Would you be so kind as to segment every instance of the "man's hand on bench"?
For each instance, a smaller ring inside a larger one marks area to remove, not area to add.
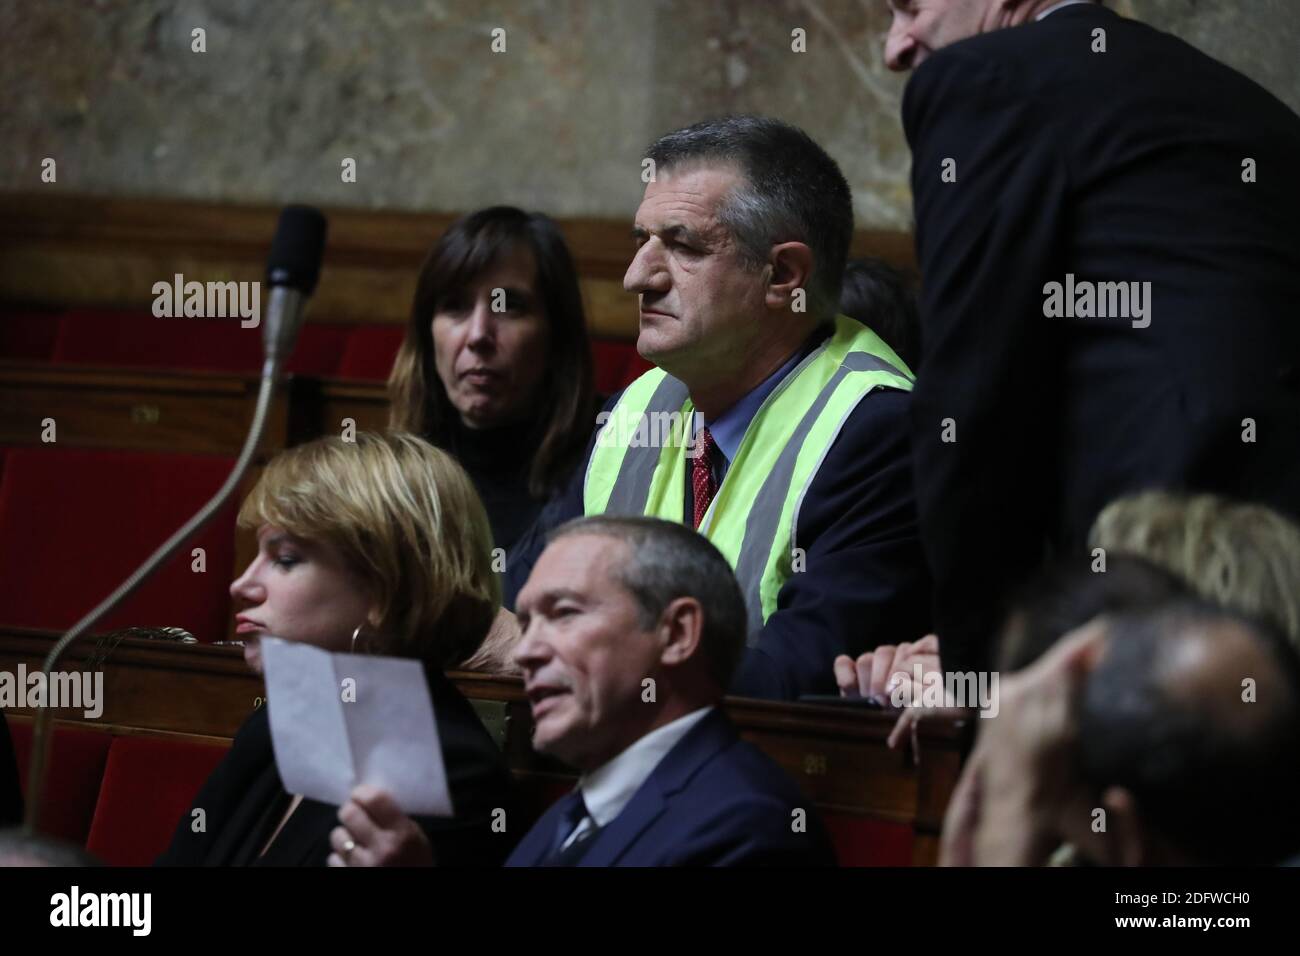
[[[926,674],[941,673],[938,637],[932,633],[915,642],[881,646],[854,659],[842,654],[834,660],[834,671],[841,696],[873,698],[886,708],[896,707],[898,700],[921,702]],[[923,718],[959,719],[967,715],[964,710],[953,706],[931,707],[908,706],[902,708],[898,719],[887,740],[887,745],[892,749],[910,738],[914,757],[919,764],[920,756],[917,724]]]

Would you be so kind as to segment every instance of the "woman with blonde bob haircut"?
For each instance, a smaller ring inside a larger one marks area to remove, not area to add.
[[[1231,610],[1265,620],[1283,631],[1293,645],[1300,647],[1300,526],[1269,507],[1208,494],[1184,494],[1162,491],[1146,491],[1115,500],[1097,516],[1090,533],[1088,547],[1137,555],[1179,576],[1201,597]]]
[[[276,457],[241,508],[239,519],[242,528],[276,527],[296,537],[331,544],[372,599],[372,612],[358,636],[358,649],[429,660],[446,668],[461,664],[479,649],[501,605],[500,580],[491,567],[492,543],[486,513],[467,475],[454,459],[413,434],[357,434],[355,444],[335,437],[300,446]]]
[[[422,661],[433,705],[455,813],[453,818],[413,818],[443,864],[496,866],[510,849],[492,827],[494,813],[508,804],[510,777],[499,751],[471,707],[443,672],[477,653],[500,607],[500,586],[493,567],[488,519],[467,475],[451,457],[414,435],[359,433],[354,442],[329,437],[287,450],[273,459],[240,510],[240,525],[257,530],[258,554],[231,587],[247,662],[260,673],[262,637],[307,643],[332,652],[370,653]],[[195,801],[208,821],[207,832],[193,833],[190,813],[180,820],[171,846],[157,862],[166,865],[325,865],[333,854],[365,856],[364,846],[331,846],[331,834],[345,813],[361,833],[401,812],[391,800],[362,785],[343,809],[286,793],[276,768],[267,712],[274,700],[250,716]]]

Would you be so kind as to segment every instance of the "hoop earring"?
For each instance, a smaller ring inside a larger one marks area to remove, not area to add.
[[[356,654],[356,647],[358,636],[362,629],[361,624],[354,629],[351,642],[351,653]]]

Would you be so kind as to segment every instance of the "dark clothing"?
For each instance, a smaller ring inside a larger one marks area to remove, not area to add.
[[[789,776],[757,747],[740,739],[733,725],[719,709],[707,714],[667,753],[616,818],[593,834],[582,850],[577,866],[809,866],[834,865],[834,854],[817,813]],[[552,854],[560,822],[569,801],[561,800],[552,806],[522,840],[506,866],[532,866],[556,862]]]
[[[15,753],[4,714],[0,711],[0,829],[11,826],[20,826],[23,818],[23,799],[20,784],[20,780]]]
[[[532,421],[489,429],[469,429],[457,418],[443,440],[434,442],[454,456],[467,472],[487,511],[495,546],[508,550],[534,522],[546,499],[532,497],[529,488],[530,469],[540,440],[537,423]]]
[[[1175,38],[1091,4],[1066,7],[1035,23],[981,35],[939,50],[917,69],[905,92],[902,117],[912,151],[917,247],[922,276],[922,357],[911,409],[920,526],[936,589],[935,611],[945,670],[985,668],[1001,601],[1052,552],[1080,547],[1097,512],[1116,497],[1149,487],[1217,492],[1300,513],[1300,246],[1294,233],[1300,218],[1300,118],[1260,86]],[[1147,317],[1047,317],[1048,283],[1068,281],[1151,284]],[[1256,162],[1257,182],[1243,182],[1246,159]]]
[[[192,831],[192,813],[186,813],[179,822],[170,846],[157,860],[155,865],[214,866],[325,866],[330,851],[329,834],[337,824],[338,807],[304,798],[264,854],[259,855],[291,803],[292,796],[285,791],[276,767],[267,708],[263,707],[247,718],[228,753],[202,788],[192,808],[205,810],[206,833]],[[436,864],[450,866],[500,866],[515,842],[508,825],[505,832],[493,832],[493,810],[504,809],[509,822],[511,778],[505,761],[468,701],[440,670],[426,667],[455,818],[413,817],[430,839]]]
[[[779,593],[777,606],[745,654],[730,690],[734,695],[773,699],[795,699],[802,694],[835,693],[833,661],[838,654],[856,655],[881,644],[920,639],[928,623],[928,582],[918,536],[912,486],[906,392],[881,387],[867,394],[849,415],[816,474],[799,509],[795,538],[806,553],[805,570],[792,575]],[[594,431],[582,466],[576,469],[566,490],[546,505],[536,523],[509,555],[504,583],[507,606],[511,607],[545,545],[546,532],[584,513],[585,468],[597,435]],[[686,516],[691,515],[689,471],[686,480]],[[611,410],[620,396],[613,396],[604,408]]]

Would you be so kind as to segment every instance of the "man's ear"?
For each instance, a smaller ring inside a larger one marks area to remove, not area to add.
[[[672,600],[665,608],[661,615],[659,629],[662,642],[660,657],[661,664],[666,667],[678,666],[689,660],[697,653],[702,636],[703,612],[700,602],[694,598],[683,597]]]
[[[810,304],[807,300],[808,290],[814,267],[814,256],[809,246],[800,242],[785,242],[772,247],[766,268],[767,282],[765,293],[765,304],[770,308],[782,310],[793,307],[798,311],[807,311]]]

